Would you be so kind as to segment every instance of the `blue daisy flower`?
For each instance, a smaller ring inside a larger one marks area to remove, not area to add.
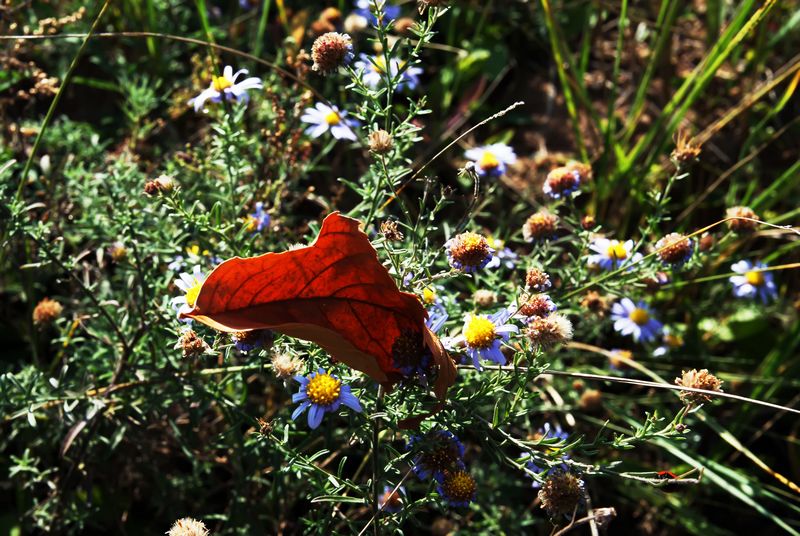
[[[460,339],[466,344],[467,353],[476,369],[481,370],[480,360],[485,359],[501,365],[505,364],[506,360],[501,350],[501,343],[509,338],[510,334],[518,332],[518,327],[511,324],[506,324],[512,313],[509,309],[503,309],[491,315],[467,314]]]
[[[328,373],[323,369],[319,369],[319,371],[308,376],[295,376],[295,380],[300,383],[299,391],[292,396],[292,401],[302,403],[295,410],[291,417],[294,421],[308,408],[308,424],[310,428],[315,429],[320,425],[325,413],[337,411],[342,403],[357,412],[361,412],[362,408],[358,399],[352,394],[350,386],[344,384],[335,376]]]
[[[772,273],[767,271],[761,271],[769,266],[762,262],[758,262],[752,263],[746,260],[741,260],[731,266],[732,271],[741,275],[736,275],[729,278],[729,280],[733,286],[733,290],[734,296],[738,298],[759,299],[765,304],[772,299],[777,298],[777,288],[774,282]]]
[[[644,302],[640,301],[636,304],[628,298],[624,298],[612,306],[612,320],[614,320],[614,329],[623,335],[632,335],[634,340],[646,342],[653,340],[661,333],[662,327],[662,323],[652,317],[652,312],[648,305]]]

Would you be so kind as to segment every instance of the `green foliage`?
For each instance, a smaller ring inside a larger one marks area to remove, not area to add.
[[[724,391],[792,407],[800,383],[797,231],[785,227],[797,220],[797,80],[798,8],[778,2],[541,3],[459,2],[418,12],[407,2],[400,11],[417,22],[403,33],[386,16],[352,34],[355,53],[376,54],[377,64],[351,64],[324,78],[311,70],[301,50],[310,50],[325,7],[321,2],[148,2],[115,2],[79,17],[79,2],[33,2],[29,9],[8,11],[17,33],[42,34],[27,42],[5,37],[0,76],[0,193],[3,359],[0,364],[0,533],[163,533],[180,517],[201,518],[214,534],[448,534],[551,534],[555,528],[587,532],[589,508],[614,507],[611,532],[661,534],[799,533],[800,527],[795,413],[722,397],[701,405],[681,400],[672,380],[688,369],[707,369],[724,381]],[[431,389],[436,370],[385,390],[307,341],[276,334],[269,345],[245,351],[227,334],[177,320],[180,274],[208,273],[224,259],[281,251],[313,241],[323,217],[335,209],[359,219],[398,287],[419,296],[432,316],[448,316],[437,334],[458,364],[458,378],[441,406]],[[479,489],[472,504],[455,508],[432,478],[419,478],[413,470],[440,431],[452,432],[464,446],[463,463]],[[310,430],[305,414],[292,420],[298,383],[284,370],[299,361],[301,376],[325,368],[352,387],[364,410],[339,409]],[[526,271],[544,269],[554,284],[547,293],[575,330],[555,345],[544,344],[518,311],[528,298]],[[464,338],[470,318],[507,309],[518,332],[502,339],[503,367],[486,359],[477,371]],[[586,493],[574,517],[547,517],[538,491],[549,476],[565,469],[580,477]],[[466,275],[449,264],[444,244],[466,230],[486,236],[501,262]],[[189,104],[228,64],[262,80],[248,99],[209,101],[198,114]],[[765,302],[732,295],[731,265],[743,259],[769,263],[777,295]],[[651,340],[635,340],[616,326],[609,307],[624,298],[645,302],[666,328]],[[303,113],[317,103],[336,106],[356,120],[353,140],[311,136]],[[542,185],[551,169],[578,162],[590,166],[594,177],[580,182],[580,195],[545,196]],[[464,150],[494,143],[511,145],[519,159],[494,177],[463,155]],[[606,269],[588,260],[600,235],[626,242],[631,263]],[[693,240],[691,259],[680,267],[662,263],[655,244],[671,231]],[[750,232],[734,232],[724,209],[747,204],[767,223]],[[531,240],[523,229],[530,216],[543,208],[558,217],[557,230]],[[679,130],[702,142],[699,159],[672,154]],[[382,128],[392,137],[392,149],[370,152],[369,135]],[[379,506],[386,488],[403,490],[399,511]],[[67,83],[36,90],[36,69]],[[49,296],[62,306],[49,316],[38,305]],[[405,429],[404,420],[429,413],[415,432]],[[663,481],[658,472],[688,473],[681,483]],[[377,67],[378,82],[370,85],[363,72]],[[337,2],[345,20],[351,2]],[[203,342],[191,348],[188,330]],[[408,78],[421,69],[418,88]]]

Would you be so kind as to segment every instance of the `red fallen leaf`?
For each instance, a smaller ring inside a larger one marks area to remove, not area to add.
[[[442,401],[455,379],[455,365],[437,338],[425,325],[426,311],[414,295],[400,291],[387,271],[380,263],[368,237],[358,228],[359,222],[335,212],[326,217],[316,241],[310,246],[280,253],[269,253],[253,258],[232,258],[219,265],[204,282],[192,311],[183,315],[221,331],[232,332],[256,329],[269,329],[317,343],[336,359],[368,375],[388,388],[403,378],[393,363],[392,347],[400,337],[420,337],[440,370],[433,391]]]

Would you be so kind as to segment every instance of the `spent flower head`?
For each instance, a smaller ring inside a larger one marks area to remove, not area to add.
[[[336,32],[328,32],[318,37],[314,42],[312,46],[311,57],[313,61],[312,70],[316,71],[324,75],[335,73],[339,68],[348,64],[352,61],[354,57],[352,41],[349,35]]]
[[[692,369],[682,371],[682,376],[675,378],[676,385],[709,391],[722,392],[721,385],[724,383],[706,369]],[[679,396],[684,403],[700,403],[711,402],[712,398],[709,394],[689,391],[680,391]]]
[[[694,242],[690,239],[679,233],[671,233],[666,235],[657,242],[655,246],[659,259],[665,264],[676,268],[682,266],[691,258],[694,251]]]
[[[471,232],[466,232],[455,236],[446,242],[444,245],[450,266],[465,273],[472,273],[484,267],[491,261],[494,251],[489,245],[487,239],[481,235]]]
[[[726,218],[734,218],[727,222],[728,227],[733,231],[737,233],[746,233],[755,231],[759,224],[760,218],[751,208],[743,206],[736,206],[726,209]]]
[[[526,220],[522,228],[523,236],[526,241],[531,242],[553,238],[555,236],[559,218],[547,210],[543,208],[532,215]]]
[[[454,434],[446,430],[433,430],[422,436],[413,435],[409,440],[405,450],[416,453],[413,459],[413,470],[420,479],[437,478],[441,476],[447,471],[459,470],[464,468],[463,456],[465,451],[463,444]]]
[[[208,536],[209,531],[203,522],[190,517],[186,517],[176,521],[167,533],[167,536]]]

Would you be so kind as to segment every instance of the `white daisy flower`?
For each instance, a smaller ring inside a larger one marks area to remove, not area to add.
[[[248,102],[249,98],[247,91],[251,89],[261,89],[263,86],[262,81],[257,77],[253,77],[247,78],[237,83],[236,81],[239,76],[248,74],[248,69],[241,69],[234,74],[232,66],[225,66],[222,76],[214,76],[211,83],[207,89],[203,91],[196,97],[190,100],[189,104],[193,106],[196,112],[202,110],[207,101],[216,102],[222,101],[223,99]]]
[[[207,276],[202,271],[201,267],[196,265],[193,268],[191,273],[181,273],[178,279],[174,280],[174,285],[184,292],[183,296],[173,298],[171,302],[173,307],[177,310],[178,315],[188,313],[192,311],[203,284]]]
[[[323,103],[317,103],[314,108],[307,108],[300,120],[311,125],[306,129],[306,133],[313,138],[317,138],[325,133],[329,131],[334,138],[355,141],[357,138],[351,127],[358,127],[358,122],[346,117],[347,113],[345,111],[341,111],[335,106],[331,107]]]
[[[472,148],[465,152],[465,157],[475,163],[478,173],[482,177],[498,177],[505,173],[507,165],[513,164],[517,158],[515,153],[511,147],[506,144],[500,143]]]

